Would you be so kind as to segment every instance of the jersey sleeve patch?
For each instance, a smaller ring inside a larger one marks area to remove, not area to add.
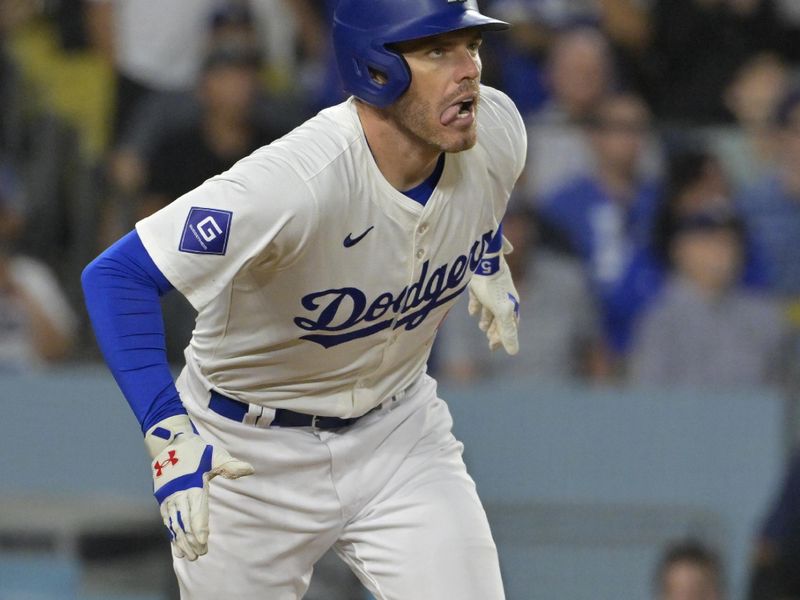
[[[187,218],[183,231],[179,248],[181,252],[200,254],[224,255],[227,247],[233,212],[215,209],[192,207]]]

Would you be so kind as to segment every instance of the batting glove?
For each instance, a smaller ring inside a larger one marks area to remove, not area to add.
[[[482,260],[479,269],[471,279],[468,286],[469,296],[468,310],[471,316],[479,315],[479,328],[486,333],[492,352],[502,346],[509,355],[516,355],[519,349],[517,329],[519,320],[519,295],[514,285],[509,268],[502,253],[511,252],[511,245],[504,239],[503,251],[488,255]]]
[[[198,434],[187,415],[176,415],[163,420],[148,430],[145,436],[145,444],[152,459],[154,494],[160,505],[160,511],[165,525],[170,533],[173,551],[176,557],[192,561],[207,553],[208,533],[208,483],[214,476],[221,475],[228,479],[234,479],[254,473],[251,464],[232,458],[225,450],[206,443]]]

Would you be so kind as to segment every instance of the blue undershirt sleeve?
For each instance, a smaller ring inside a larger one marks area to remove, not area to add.
[[[498,226],[498,229],[491,241],[487,249],[488,253],[496,253],[501,251],[503,243],[503,227],[501,222]]]
[[[165,331],[159,298],[174,288],[154,263],[134,230],[111,246],[84,269],[81,279],[87,308],[98,343],[105,360],[140,424],[144,433],[163,418],[187,413],[180,400],[166,357]]]

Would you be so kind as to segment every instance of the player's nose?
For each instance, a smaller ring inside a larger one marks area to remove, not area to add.
[[[473,80],[480,78],[482,65],[479,55],[470,48],[465,46],[459,50],[459,59],[456,71],[456,79],[459,83],[466,79]]]

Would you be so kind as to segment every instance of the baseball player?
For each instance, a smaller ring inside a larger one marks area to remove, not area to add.
[[[506,95],[480,84],[482,31],[506,29],[507,24],[480,14],[475,0],[340,0],[334,18],[334,45],[348,100],[323,112],[144,220],[88,266],[83,275],[86,302],[103,355],[140,422],[151,461],[155,495],[172,540],[174,564],[183,599],[299,599],[305,592],[315,563],[331,546],[378,600],[496,600],[504,597],[497,555],[482,505],[462,460],[462,445],[451,435],[451,418],[425,365],[437,328],[461,292],[470,290],[470,307],[493,347],[517,353],[518,298],[505,261],[500,224],[510,192],[525,163],[526,139],[521,116]],[[181,375],[174,383],[165,359],[163,325],[157,297],[175,288],[199,311]],[[493,419],[489,398],[485,416]]]

